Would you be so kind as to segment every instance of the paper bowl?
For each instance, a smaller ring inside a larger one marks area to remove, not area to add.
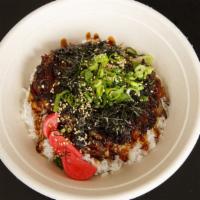
[[[68,199],[127,199],[134,198],[151,190],[166,180],[181,166],[192,150],[199,136],[200,122],[199,92],[200,88],[200,67],[198,59],[192,47],[184,36],[170,21],[154,10],[135,1],[123,0],[82,0],[61,0],[46,5],[33,12],[16,25],[3,39],[0,46],[0,66],[1,70],[0,91],[0,155],[3,162],[14,175],[31,188],[49,197],[61,200]],[[63,172],[35,151],[35,145],[28,135],[25,125],[20,116],[20,111],[22,107],[22,88],[28,88],[30,76],[34,69],[40,62],[40,56],[55,48],[59,47],[59,40],[64,37],[73,42],[81,42],[88,31],[92,33],[98,32],[103,40],[110,35],[115,37],[118,43],[123,43],[128,46],[132,46],[141,52],[149,53],[154,56],[156,69],[167,88],[171,102],[167,124],[164,135],[155,149],[140,162],[130,166],[125,166],[117,173],[104,177],[95,177],[88,181],[75,181],[66,177]]]

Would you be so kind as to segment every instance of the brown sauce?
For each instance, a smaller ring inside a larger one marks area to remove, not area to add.
[[[116,42],[113,36],[109,36],[107,40],[110,45],[115,45],[116,43]]]
[[[62,40],[61,38],[60,45],[62,48],[66,48],[68,45],[67,39],[63,38]]]
[[[96,32],[93,37],[94,40],[98,40],[99,38],[99,36]]]
[[[86,34],[86,39],[87,41],[91,40],[91,34],[92,33],[88,32]]]

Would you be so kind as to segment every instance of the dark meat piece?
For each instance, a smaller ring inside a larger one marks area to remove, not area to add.
[[[33,78],[33,80],[31,86],[31,92],[34,98],[39,99],[49,97],[50,93],[50,91],[53,85],[55,80],[53,72],[53,65],[52,61],[53,57],[52,55],[46,55],[42,57],[42,61],[41,65],[38,66]]]

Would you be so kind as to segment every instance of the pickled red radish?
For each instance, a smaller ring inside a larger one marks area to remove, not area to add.
[[[68,177],[78,180],[86,180],[90,178],[95,174],[96,170],[96,168],[86,161],[82,159],[82,154],[66,139],[57,131],[54,131],[50,133],[49,138],[49,142],[50,144],[53,148],[56,154],[57,154],[61,157],[64,170]]]
[[[50,133],[53,131],[56,131],[58,126],[58,117],[59,117],[58,113],[54,113],[47,115],[44,120],[43,123],[43,132],[44,136],[48,138]]]
[[[64,138],[59,131],[54,131],[50,133],[49,138],[49,142],[56,154],[60,155],[62,156],[67,154],[68,155],[73,154],[81,159],[82,155],[66,138]]]
[[[96,172],[97,169],[92,165],[86,161],[72,153],[72,154],[64,156],[60,159],[62,159],[62,163],[64,168],[64,170],[67,176],[73,179],[78,180],[87,180],[91,178]]]

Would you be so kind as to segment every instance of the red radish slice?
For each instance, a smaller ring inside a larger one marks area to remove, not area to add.
[[[64,170],[68,177],[69,177],[76,180],[87,180],[93,176],[96,172],[96,168],[92,165],[86,161],[81,158],[80,158],[76,156],[73,153],[69,156],[67,155],[61,158],[62,159],[62,163],[64,168]]]
[[[70,156],[72,154],[77,157],[80,158],[82,158],[82,154],[71,144],[68,144],[67,147],[67,156]]]
[[[58,117],[58,113],[54,113],[49,115],[45,118],[43,125],[43,133],[49,140],[49,142],[56,154],[60,155],[61,156],[62,162],[64,169],[65,172],[70,178],[78,180],[86,180],[92,177],[96,172],[96,168],[85,160],[83,160],[82,155],[67,139],[63,137],[59,131],[57,131],[58,123],[57,121]]]
[[[48,138],[50,133],[53,131],[57,130],[58,124],[58,117],[59,117],[58,113],[54,113],[47,115],[44,120],[43,125],[43,132],[44,136]]]
[[[59,131],[54,131],[50,133],[49,138],[49,142],[50,144],[53,148],[56,154],[63,155],[68,154],[66,155],[74,154],[76,156],[81,158],[82,156],[82,155],[68,140],[61,135]]]
[[[68,141],[62,136],[61,135],[58,131],[54,131],[50,133],[49,136],[49,142],[56,154],[63,155],[65,154],[67,150],[66,147],[68,145]]]

